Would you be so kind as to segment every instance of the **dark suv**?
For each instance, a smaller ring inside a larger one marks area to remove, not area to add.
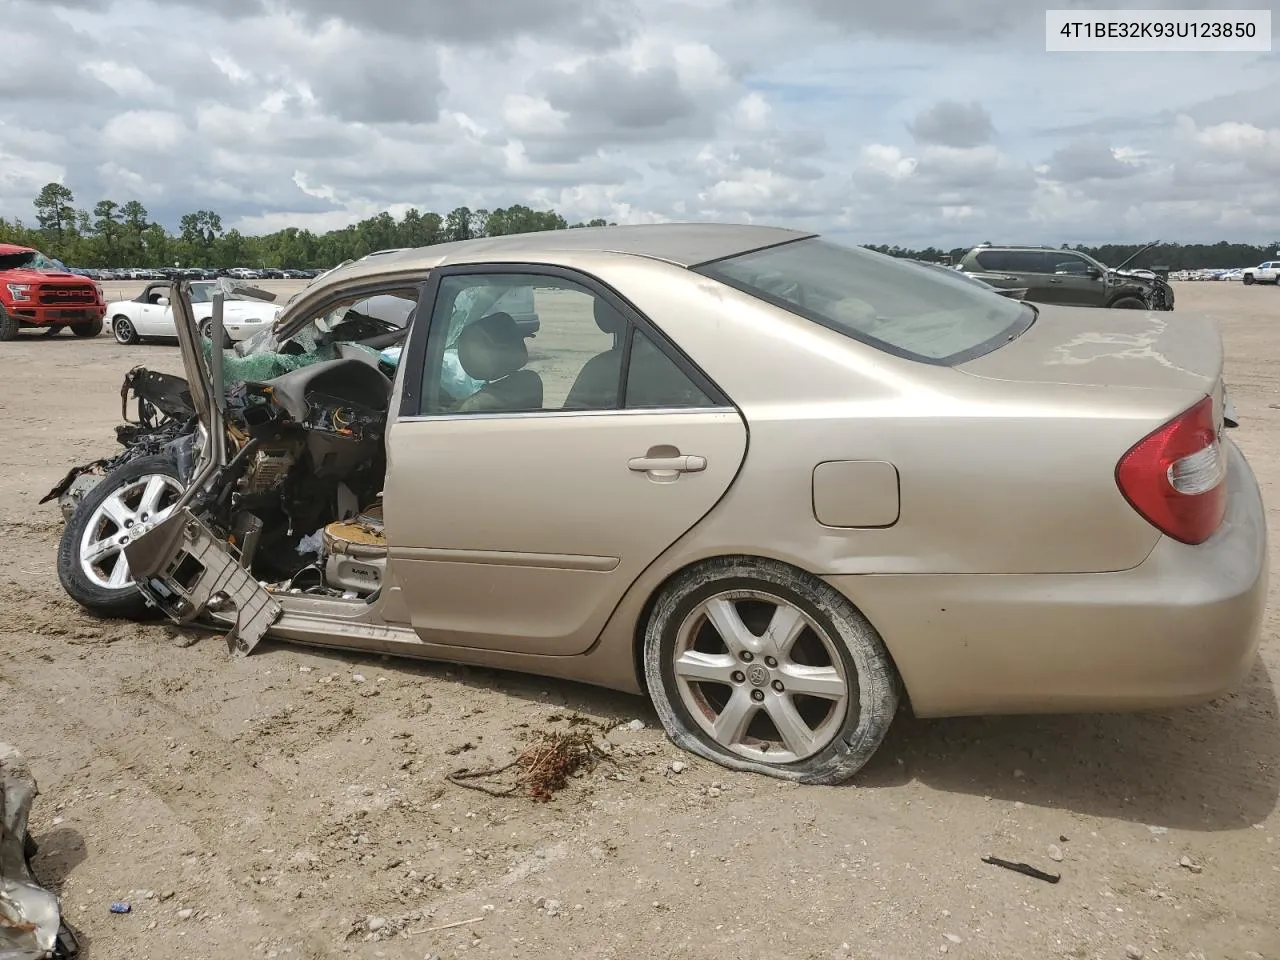
[[[1169,284],[1151,271],[1113,269],[1079,251],[1042,247],[982,245],[971,250],[960,260],[959,268],[967,273],[980,273],[985,282],[1001,288],[1027,288],[1024,299],[1035,302],[1082,306],[1173,311],[1175,294]]]

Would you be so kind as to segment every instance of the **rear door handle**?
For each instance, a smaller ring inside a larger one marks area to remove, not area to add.
[[[1059,284],[1063,282],[1061,279],[1051,278],[1048,282],[1054,284]]]
[[[683,455],[670,457],[642,457],[634,458],[628,461],[628,466],[630,470],[638,472],[660,472],[667,471],[683,473],[704,471],[708,463],[705,457],[693,455]]]

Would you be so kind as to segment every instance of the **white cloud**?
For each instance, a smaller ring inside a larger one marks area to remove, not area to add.
[[[0,216],[31,218],[31,199],[45,181],[64,180],[85,209],[100,198],[141,199],[170,226],[187,210],[216,208],[243,231],[294,225],[326,230],[389,209],[491,208],[517,203],[558,210],[571,220],[747,219],[828,230],[861,242],[956,245],[987,239],[1055,241],[1273,239],[1280,219],[1280,93],[1272,57],[1072,57],[1044,54],[1033,9],[1009,12],[994,0],[906,0],[880,7],[829,0],[647,0],[501,0],[469,6],[430,0],[182,0],[182,36],[156,43],[154,25],[173,17],[174,4],[157,0],[73,0],[76,13],[47,17],[45,0],[0,0],[17,40],[0,63]],[[80,68],[49,72],[50,51]]]
[[[92,77],[110,88],[122,98],[146,101],[171,101],[171,94],[159,86],[154,80],[135,65],[106,60],[99,60],[82,64],[80,69]]]
[[[895,180],[901,180],[909,177],[915,172],[918,162],[915,158],[905,156],[900,148],[894,146],[876,143],[872,143],[862,148],[863,165],[866,170],[883,175]]]
[[[163,154],[176,153],[181,146],[191,150],[195,145],[182,117],[173,112],[149,110],[132,110],[120,114],[108,120],[102,128],[102,145],[111,153],[156,153]]]

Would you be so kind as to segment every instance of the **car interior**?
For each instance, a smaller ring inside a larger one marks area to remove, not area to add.
[[[267,526],[294,530],[303,536],[270,546],[289,590],[373,601],[383,580],[386,556],[380,497],[385,481],[385,430],[400,353],[418,311],[417,290],[406,288],[381,297],[348,300],[328,308],[283,344],[224,359],[232,423],[260,441],[246,468],[241,488],[255,508],[270,514],[281,500],[280,483],[291,475],[302,488],[286,493],[288,521]],[[549,296],[542,331],[531,334],[501,308],[502,296],[479,298],[455,314],[450,343],[423,378],[438,381],[439,413],[488,414],[610,409],[618,407],[677,408],[715,405],[671,358],[606,300],[580,290]],[[624,357],[628,358],[625,397],[620,397]],[[314,563],[293,555],[314,549]],[[279,423],[293,424],[293,431],[275,429]]]

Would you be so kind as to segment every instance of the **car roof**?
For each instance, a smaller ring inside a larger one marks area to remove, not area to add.
[[[34,248],[23,246],[10,244],[0,243],[0,256],[35,252]]]
[[[526,257],[533,262],[545,260],[561,263],[572,260],[575,254],[621,254],[663,261],[684,267],[693,267],[775,245],[816,236],[814,233],[770,226],[703,223],[667,223],[562,229],[449,242],[418,248],[385,251],[339,267],[333,273],[345,278],[388,271],[430,270],[443,264],[483,263],[491,259],[510,261]]]

